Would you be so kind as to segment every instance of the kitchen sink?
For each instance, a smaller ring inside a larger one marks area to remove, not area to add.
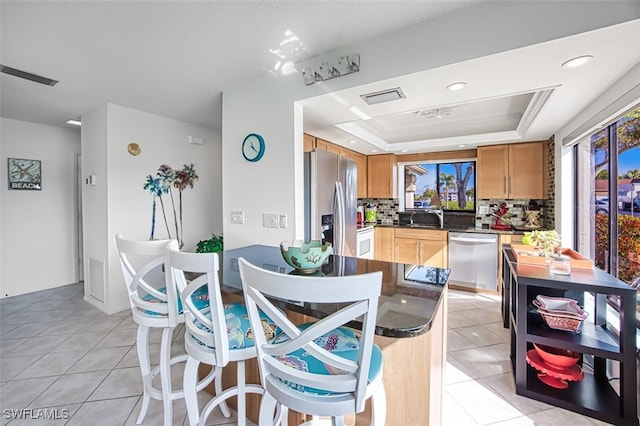
[[[432,229],[441,229],[440,227],[436,225],[421,224],[413,223],[415,224],[411,224],[401,225],[402,227],[413,228]]]

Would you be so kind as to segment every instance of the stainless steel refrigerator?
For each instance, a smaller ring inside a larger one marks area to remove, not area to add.
[[[320,240],[332,242],[335,254],[347,256],[356,256],[356,244],[357,232],[356,227],[357,205],[357,169],[355,161],[322,150],[305,153],[304,164],[305,188],[305,240]]]

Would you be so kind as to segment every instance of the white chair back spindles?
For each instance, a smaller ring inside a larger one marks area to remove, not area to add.
[[[377,424],[384,424],[385,400],[382,382],[382,355],[380,349],[374,345],[375,326],[382,280],[382,272],[377,272],[352,276],[324,277],[301,276],[276,273],[254,266],[242,258],[238,260],[248,314],[254,330],[259,328],[258,308],[266,313],[274,322],[281,332],[274,338],[268,338],[258,330],[255,335],[261,378],[265,390],[264,405],[277,403],[297,411],[313,415],[339,417],[364,410],[366,399],[372,396],[377,407]],[[299,325],[293,323],[273,304],[276,299],[297,301],[304,303],[333,304],[339,307],[336,312],[314,323]],[[260,424],[268,424],[273,420],[261,418],[273,412],[271,408],[261,407]],[[345,326],[354,322],[362,322],[361,330],[354,330]],[[315,371],[314,364],[322,367]]]

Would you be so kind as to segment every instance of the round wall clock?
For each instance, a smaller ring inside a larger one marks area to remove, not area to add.
[[[265,150],[265,144],[264,139],[259,135],[253,133],[246,136],[243,142],[242,147],[242,152],[244,157],[247,161],[256,162],[260,160],[264,154]]]

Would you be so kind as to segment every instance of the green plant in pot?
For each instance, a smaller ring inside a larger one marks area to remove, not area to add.
[[[536,246],[540,249],[542,257],[550,257],[554,253],[556,248],[560,246],[560,237],[556,230],[543,231],[535,230],[530,232],[525,232],[523,239],[523,244]]]
[[[208,239],[199,241],[196,245],[195,253],[210,253],[219,252],[223,250],[223,236],[221,235],[218,236],[212,233],[212,237]]]

